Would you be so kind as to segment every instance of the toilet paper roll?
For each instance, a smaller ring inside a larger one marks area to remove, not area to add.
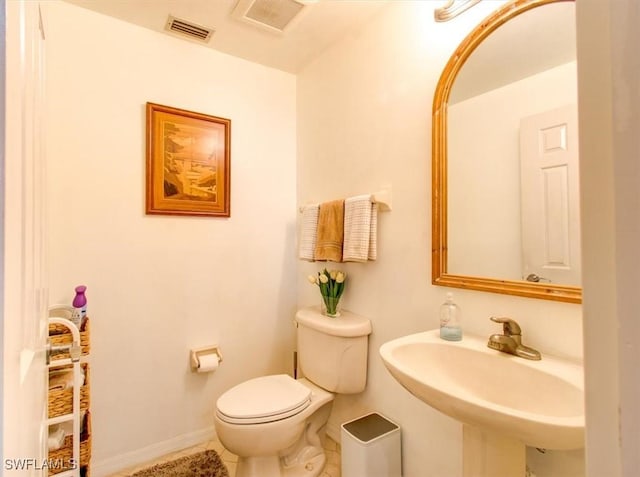
[[[197,372],[199,373],[212,372],[216,371],[219,365],[219,359],[218,355],[214,353],[209,353],[211,354],[206,354],[198,355],[198,365]]]

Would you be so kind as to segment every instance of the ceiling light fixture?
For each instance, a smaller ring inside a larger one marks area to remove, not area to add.
[[[470,8],[474,5],[480,2],[480,0],[448,0],[447,4],[444,6],[435,10],[434,15],[435,21],[440,22],[444,22],[452,19],[463,12]]]

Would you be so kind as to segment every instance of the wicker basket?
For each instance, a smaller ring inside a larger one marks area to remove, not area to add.
[[[73,388],[63,390],[58,390],[50,391],[48,395],[48,417],[51,418],[69,414],[73,411]],[[88,363],[81,364],[84,371],[85,378],[84,383],[80,389],[80,410],[85,411],[89,408],[90,400],[90,368]],[[56,370],[72,369],[72,365],[67,366],[52,368]]]
[[[53,475],[71,469],[73,464],[72,460],[73,456],[73,436],[67,436],[62,447],[59,449],[49,451],[48,461],[52,463],[49,469],[49,475]],[[85,416],[81,434],[80,449],[80,467],[86,467],[88,472],[91,456],[91,441],[92,437],[91,424],[91,415],[88,411]]]
[[[53,324],[49,324],[49,334],[51,345],[57,345],[70,344],[73,340],[72,335],[67,327],[63,325]],[[80,332],[80,338],[82,351],[82,355],[87,355],[90,351],[90,321],[88,317],[85,317],[81,325]],[[52,360],[64,359],[70,357],[69,352],[63,352],[52,355]]]

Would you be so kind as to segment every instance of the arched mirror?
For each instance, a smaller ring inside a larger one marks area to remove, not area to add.
[[[575,39],[575,3],[571,0],[515,0],[504,5],[474,29],[456,50],[445,67],[436,89],[433,107],[432,210],[432,244],[433,284],[576,303],[581,303],[580,263],[577,102]]]

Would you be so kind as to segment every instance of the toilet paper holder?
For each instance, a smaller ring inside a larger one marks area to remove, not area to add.
[[[218,345],[209,345],[211,346],[206,346],[192,349],[190,353],[190,358],[191,366],[192,370],[197,370],[200,366],[200,357],[202,356],[214,354],[218,357],[218,361],[221,362],[223,361],[222,353]]]

